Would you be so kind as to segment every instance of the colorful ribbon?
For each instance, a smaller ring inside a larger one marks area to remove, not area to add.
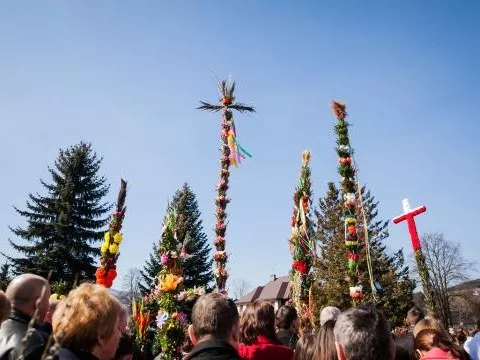
[[[230,152],[230,157],[229,155],[231,165],[237,167],[241,163],[241,159],[245,159],[247,157],[252,158],[252,155],[239,144],[236,137],[236,132],[234,123],[232,122],[228,134],[228,145]]]

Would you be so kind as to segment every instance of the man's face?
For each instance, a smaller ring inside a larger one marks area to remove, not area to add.
[[[239,320],[237,320],[237,321],[233,326],[231,332],[230,340],[229,343],[236,349],[238,348],[239,338]]]

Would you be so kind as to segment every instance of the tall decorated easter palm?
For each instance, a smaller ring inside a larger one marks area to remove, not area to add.
[[[126,209],[125,205],[127,186],[127,182],[122,179],[117,202],[116,210],[112,216],[110,222],[109,230],[104,235],[104,242],[101,247],[101,256],[100,260],[101,264],[97,269],[96,274],[96,283],[103,285],[108,288],[111,287],[117,275],[116,266],[119,254],[119,247],[123,239],[121,232],[122,225]]]
[[[292,256],[292,268],[290,274],[290,279],[291,299],[301,319],[300,325],[303,331],[307,331],[314,326],[312,315],[312,306],[313,306],[311,293],[312,277],[311,269],[317,257],[316,248],[316,235],[311,218],[312,191],[311,186],[310,151],[306,150],[302,154],[302,164],[299,183],[295,190],[294,197],[294,207],[291,224],[290,249]]]
[[[332,104],[332,110],[337,120],[337,125],[335,125],[335,132],[337,136],[337,153],[339,157],[339,164],[338,171],[341,177],[341,187],[343,198],[343,207],[344,237],[348,260],[347,264],[349,272],[348,280],[350,285],[350,296],[354,307],[363,297],[363,287],[359,284],[358,273],[358,264],[361,245],[357,231],[358,206],[357,189],[357,185],[355,176],[356,172],[353,162],[353,151],[351,147],[348,131],[349,124],[346,120],[346,106],[342,103],[334,101]]]
[[[214,242],[216,249],[214,256],[215,268],[214,273],[218,292],[226,293],[226,284],[228,277],[226,266],[228,255],[225,249],[227,220],[226,207],[230,200],[227,195],[230,173],[229,169],[231,165],[237,166],[243,158],[252,156],[245,150],[241,146],[237,140],[236,132],[232,110],[235,110],[241,113],[249,113],[255,111],[253,107],[240,103],[236,103],[234,95],[235,85],[235,81],[219,81],[220,100],[218,104],[214,105],[201,101],[201,105],[198,109],[222,113],[221,130],[220,136],[222,144],[220,162],[221,165],[219,182],[217,186],[216,209],[216,213],[215,238]]]

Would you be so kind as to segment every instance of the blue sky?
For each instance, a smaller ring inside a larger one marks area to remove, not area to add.
[[[120,278],[128,268],[142,266],[159,234],[167,200],[186,180],[198,196],[206,233],[213,239],[213,205],[218,168],[219,115],[195,110],[199,100],[215,101],[218,97],[213,73],[222,78],[231,74],[237,81],[237,100],[256,106],[257,114],[236,116],[238,139],[255,157],[232,171],[227,240],[232,278],[243,278],[253,285],[266,281],[270,273],[286,274],[290,265],[288,243],[293,190],[298,180],[301,153],[306,147],[312,151],[312,169],[315,201],[324,194],[327,181],[338,181],[330,100],[338,99],[346,101],[352,125],[350,133],[360,171],[359,175],[380,202],[380,217],[387,220],[402,212],[401,200],[407,196],[414,207],[425,203],[429,211],[416,219],[420,232],[442,231],[447,239],[461,243],[465,257],[478,260],[478,248],[475,229],[479,172],[476,159],[478,125],[476,107],[480,100],[479,2],[466,0],[459,6],[447,1],[329,1],[134,1],[5,1],[0,4],[0,161],[3,171],[0,192],[0,249],[9,252],[9,225],[24,224],[11,205],[23,207],[28,193],[44,192],[38,179],[49,180],[47,168],[52,164],[60,149],[81,141],[90,141],[98,154],[104,157],[102,172],[112,185],[109,200],[114,201],[121,176],[130,182],[120,265]],[[408,255],[412,249],[405,224],[390,226],[389,251],[404,247]],[[121,287],[121,277],[114,286]]]

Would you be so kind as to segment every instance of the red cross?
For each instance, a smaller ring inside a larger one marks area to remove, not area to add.
[[[394,218],[393,221],[394,224],[397,224],[405,220],[407,221],[409,231],[414,251],[420,250],[421,246],[415,222],[414,217],[426,211],[426,206],[421,206],[412,210],[409,203],[408,199],[404,199],[403,204],[404,214]]]

